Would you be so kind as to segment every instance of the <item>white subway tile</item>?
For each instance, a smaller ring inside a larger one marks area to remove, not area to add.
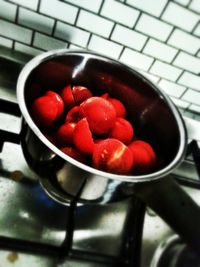
[[[171,62],[175,56],[178,50],[174,48],[160,42],[153,39],[150,39],[147,43],[143,51],[145,53],[149,55],[159,59],[167,62]]]
[[[198,104],[199,105],[191,104],[189,108],[190,111],[200,113],[200,105]]]
[[[189,8],[195,11],[200,13],[200,1],[198,0],[192,0],[191,5],[190,3]]]
[[[73,24],[75,21],[78,10],[78,8],[70,5],[66,3],[62,2],[58,0],[50,0],[52,1],[46,0],[41,0],[40,12],[44,14],[48,15],[63,21],[66,22]]]
[[[93,35],[91,39],[88,47],[89,49],[97,52],[108,56],[116,59],[118,58],[120,53],[122,49],[122,46],[115,43],[102,38],[97,36]]]
[[[148,79],[155,83],[157,83],[160,79],[160,77],[156,76],[153,75],[141,70],[137,70]]]
[[[93,14],[89,12],[85,11],[82,10],[79,15],[77,23],[77,27],[78,26],[89,31],[100,35],[104,37],[108,37],[110,34],[113,27],[114,23],[108,20]]]
[[[176,2],[180,4],[185,6],[189,4],[188,3],[191,1],[189,0],[173,0]]]
[[[190,87],[199,91],[200,91],[200,77],[194,74],[186,72],[184,72],[179,79],[178,82],[179,83],[185,86]]]
[[[175,105],[179,108],[184,109],[189,108],[187,107],[191,104],[190,103],[174,97],[172,96],[170,96],[171,99]]]
[[[69,49],[76,50],[86,50],[81,47],[73,44],[72,44],[70,44],[69,47]]]
[[[200,59],[198,58],[185,53],[186,52],[180,52],[173,63],[173,64],[186,70],[188,70],[196,74],[200,73]]]
[[[178,48],[190,53],[195,54],[198,50],[200,47],[200,39],[182,31],[178,29],[176,29],[172,34],[167,42],[171,45]]]
[[[7,2],[1,0],[0,3],[0,18],[4,18],[9,20],[11,21],[15,21],[17,6],[11,3]]]
[[[164,8],[167,2],[167,0],[157,0],[159,1],[151,0],[127,0],[127,3],[141,10],[156,16],[160,16],[160,15]]]
[[[12,2],[16,4],[18,4],[22,6],[24,6],[31,9],[36,10],[37,10],[38,2],[40,0],[28,0],[30,1],[26,0],[9,0]]]
[[[111,39],[124,45],[132,48],[137,50],[141,50],[145,43],[147,39],[147,37],[142,34],[139,33],[125,27],[124,26],[116,25],[116,26],[111,37]]]
[[[92,0],[64,0],[67,2],[72,4],[86,9],[94,12],[98,12],[102,2],[102,0],[94,0],[96,1]]]
[[[170,33],[172,30],[172,26],[169,25],[159,20],[149,16],[143,13],[136,25],[136,30],[137,30],[162,41],[165,41],[168,37]]]
[[[49,34],[53,31],[52,30],[54,24],[54,20],[32,11],[22,8],[20,8],[19,11],[19,15],[18,22],[21,24],[36,30],[40,30],[42,32]]]
[[[190,103],[199,105],[200,103],[200,92],[195,91],[191,89],[188,89],[182,97],[183,100],[190,102]]]
[[[133,27],[139,15],[139,11],[136,10],[123,4],[124,3],[120,3],[114,0],[109,0],[105,1],[102,9],[101,14],[102,15],[111,19],[117,22],[129,27]]]
[[[172,81],[174,81],[178,78],[182,71],[182,70],[179,69],[168,64],[159,61],[155,61],[153,65],[150,70],[150,73],[152,73],[161,77],[168,79]]]
[[[169,3],[163,15],[162,14],[162,19],[170,23],[187,31],[191,31],[197,23],[199,19],[199,16],[191,11],[175,3],[171,2],[169,2]]]
[[[10,48],[12,48],[13,41],[11,40],[0,36],[0,45],[3,46]]]
[[[0,26],[1,24],[0,31],[0,35],[2,35],[9,38],[19,41],[29,44],[30,44],[32,35],[32,31],[24,28],[24,27],[19,26],[12,23],[6,21],[0,20]]]
[[[199,23],[194,31],[194,34],[200,37],[200,23]]]
[[[63,23],[62,22],[58,22],[56,26],[55,34],[54,35],[59,38],[73,43],[81,46],[84,47],[86,46],[90,35],[89,33],[83,30],[79,29],[76,27],[71,26]]]
[[[36,33],[34,37],[34,40],[33,45],[38,48],[40,48],[46,50],[51,50],[61,48],[65,48],[67,45],[67,43],[45,35],[38,33]]]
[[[120,61],[133,67],[135,67],[139,69],[146,70],[144,71],[148,70],[151,65],[153,61],[153,58],[150,57],[137,52],[130,49],[126,48],[123,53],[120,59]]]
[[[19,52],[23,52],[22,53],[30,55],[35,56],[43,52],[42,50],[36,49],[32,47],[25,45],[24,45],[20,43],[16,42],[14,46],[14,50]]]
[[[186,87],[182,86],[172,82],[162,79],[159,83],[160,88],[167,94],[178,98],[183,94],[186,89]]]

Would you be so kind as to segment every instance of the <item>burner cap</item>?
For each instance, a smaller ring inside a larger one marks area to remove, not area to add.
[[[200,267],[200,254],[199,256],[182,241],[179,236],[175,235],[174,235],[162,242],[158,247],[153,257],[150,267]]]

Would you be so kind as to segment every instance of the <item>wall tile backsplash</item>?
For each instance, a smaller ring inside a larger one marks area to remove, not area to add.
[[[0,45],[33,56],[37,55],[45,51],[60,48],[85,49],[97,52],[111,57],[139,70],[142,74],[157,84],[172,100],[175,104],[184,114],[200,120],[200,5],[200,0],[96,0],[0,0]]]

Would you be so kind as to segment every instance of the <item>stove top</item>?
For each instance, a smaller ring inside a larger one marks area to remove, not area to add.
[[[64,206],[49,198],[39,184],[37,176],[27,165],[22,152],[19,135],[21,123],[21,115],[17,104],[15,86],[20,69],[30,59],[22,54],[1,49],[0,54],[0,174],[0,209],[1,213],[0,222],[0,266],[17,266],[66,267],[73,267],[90,266],[94,267],[113,266],[121,266],[148,267],[158,256],[159,245],[173,236],[174,232],[151,210],[147,207],[137,198],[133,196],[121,201],[104,204],[85,204],[80,206],[74,201],[68,206]],[[200,168],[195,163],[200,161],[198,142],[200,138],[200,123],[185,117],[189,135],[188,154],[186,160],[173,173],[174,178],[178,180],[195,201],[200,205],[200,182],[199,178]]]

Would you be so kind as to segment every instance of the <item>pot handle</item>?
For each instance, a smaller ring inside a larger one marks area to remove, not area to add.
[[[200,208],[192,199],[181,187],[171,176],[167,176],[158,180],[150,182],[139,183],[134,185],[134,193],[160,216],[171,228],[175,230],[176,233],[180,235],[180,237],[200,255]]]

